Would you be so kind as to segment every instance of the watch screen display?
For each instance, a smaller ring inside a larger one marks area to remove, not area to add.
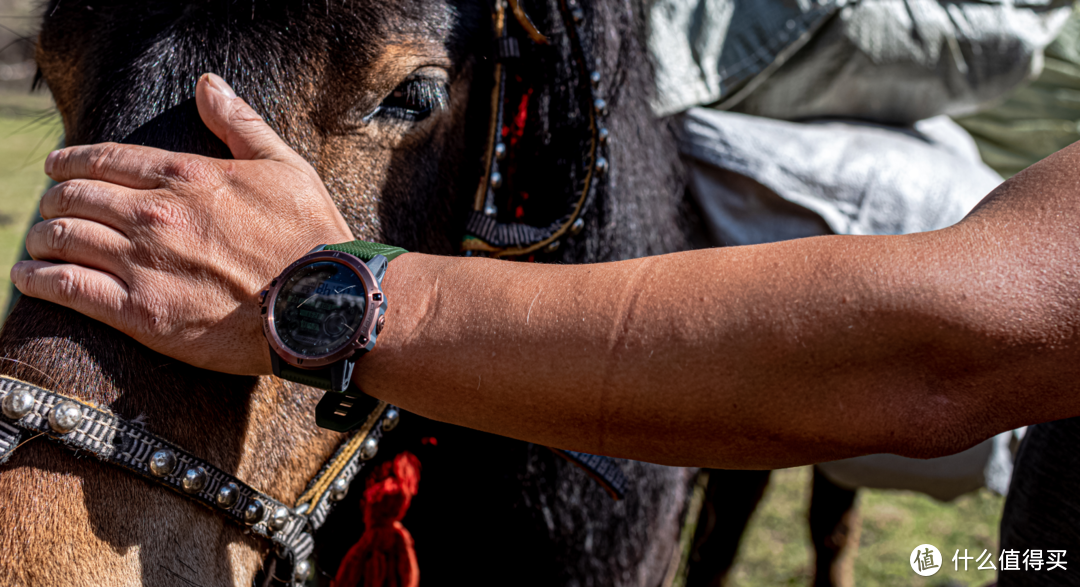
[[[283,344],[292,351],[305,356],[322,356],[338,350],[349,343],[361,325],[366,305],[366,293],[363,282],[348,266],[330,261],[320,261],[300,267],[287,277],[274,302],[274,323],[277,334]]]

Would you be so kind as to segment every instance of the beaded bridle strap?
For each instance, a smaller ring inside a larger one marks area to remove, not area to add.
[[[504,122],[504,105],[509,65],[521,58],[521,47],[517,39],[509,34],[503,0],[496,0],[494,20],[496,43],[495,83],[492,91],[489,130],[484,155],[484,174],[479,183],[468,219],[461,249],[468,255],[485,255],[495,257],[519,257],[539,251],[549,253],[556,251],[564,237],[577,234],[585,226],[581,216],[596,188],[597,179],[608,171],[608,161],[603,155],[608,139],[608,131],[602,123],[608,109],[605,100],[599,96],[600,75],[588,65],[582,41],[584,12],[577,0],[559,0],[559,10],[566,27],[571,46],[571,56],[576,65],[581,94],[588,101],[580,106],[588,116],[588,145],[583,166],[585,171],[580,190],[569,203],[565,213],[550,224],[539,226],[518,222],[500,222],[496,193],[504,184],[500,163],[508,149],[501,136]],[[537,30],[516,0],[509,0],[512,14],[534,44],[547,45],[547,38]]]
[[[396,426],[399,416],[397,409],[381,401],[361,427],[344,442],[308,485],[307,489],[292,508],[146,429],[143,425],[123,419],[106,409],[6,376],[0,376],[0,463],[4,463],[28,435],[43,435],[69,449],[92,454],[102,461],[119,467],[156,484],[170,489],[223,515],[273,543],[278,557],[291,570],[290,583],[299,584],[310,573],[309,559],[313,552],[315,531],[322,526],[334,502],[342,499],[366,460],[375,456],[382,434]]]

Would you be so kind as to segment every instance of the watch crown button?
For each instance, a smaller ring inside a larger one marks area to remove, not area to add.
[[[376,325],[376,334],[380,334],[385,324],[385,315],[378,317]]]

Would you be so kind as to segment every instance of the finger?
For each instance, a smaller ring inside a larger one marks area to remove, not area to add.
[[[295,164],[298,160],[303,161],[245,101],[237,97],[231,87],[220,77],[208,72],[200,78],[196,90],[196,101],[201,118],[210,130],[228,146],[234,158],[239,160],[268,159]]]
[[[12,268],[10,276],[13,283],[24,295],[49,301],[69,308],[123,331],[123,311],[130,294],[125,284],[113,275],[93,269],[72,264],[55,264],[42,261],[21,261]]]
[[[152,189],[161,186],[163,182],[161,170],[169,167],[176,155],[167,151],[143,146],[112,143],[102,143],[70,147],[54,151],[46,158],[45,173],[58,182],[74,179],[85,179],[98,180],[138,189]]]
[[[47,220],[60,217],[75,217],[95,221],[126,233],[125,227],[130,224],[130,211],[135,201],[147,198],[149,193],[145,191],[132,189],[101,181],[76,179],[63,182],[53,186],[44,193],[39,203],[39,211],[43,219]]]
[[[134,250],[131,242],[122,234],[114,229],[94,221],[75,218],[64,217],[40,222],[31,227],[26,239],[26,249],[33,259],[72,263],[120,275],[125,274],[127,269],[126,261]]]

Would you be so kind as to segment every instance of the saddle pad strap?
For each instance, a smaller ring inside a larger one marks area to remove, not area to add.
[[[614,500],[621,500],[625,495],[628,483],[625,473],[616,460],[610,457],[591,454],[568,450],[551,449],[553,452],[580,468],[604,489]]]

